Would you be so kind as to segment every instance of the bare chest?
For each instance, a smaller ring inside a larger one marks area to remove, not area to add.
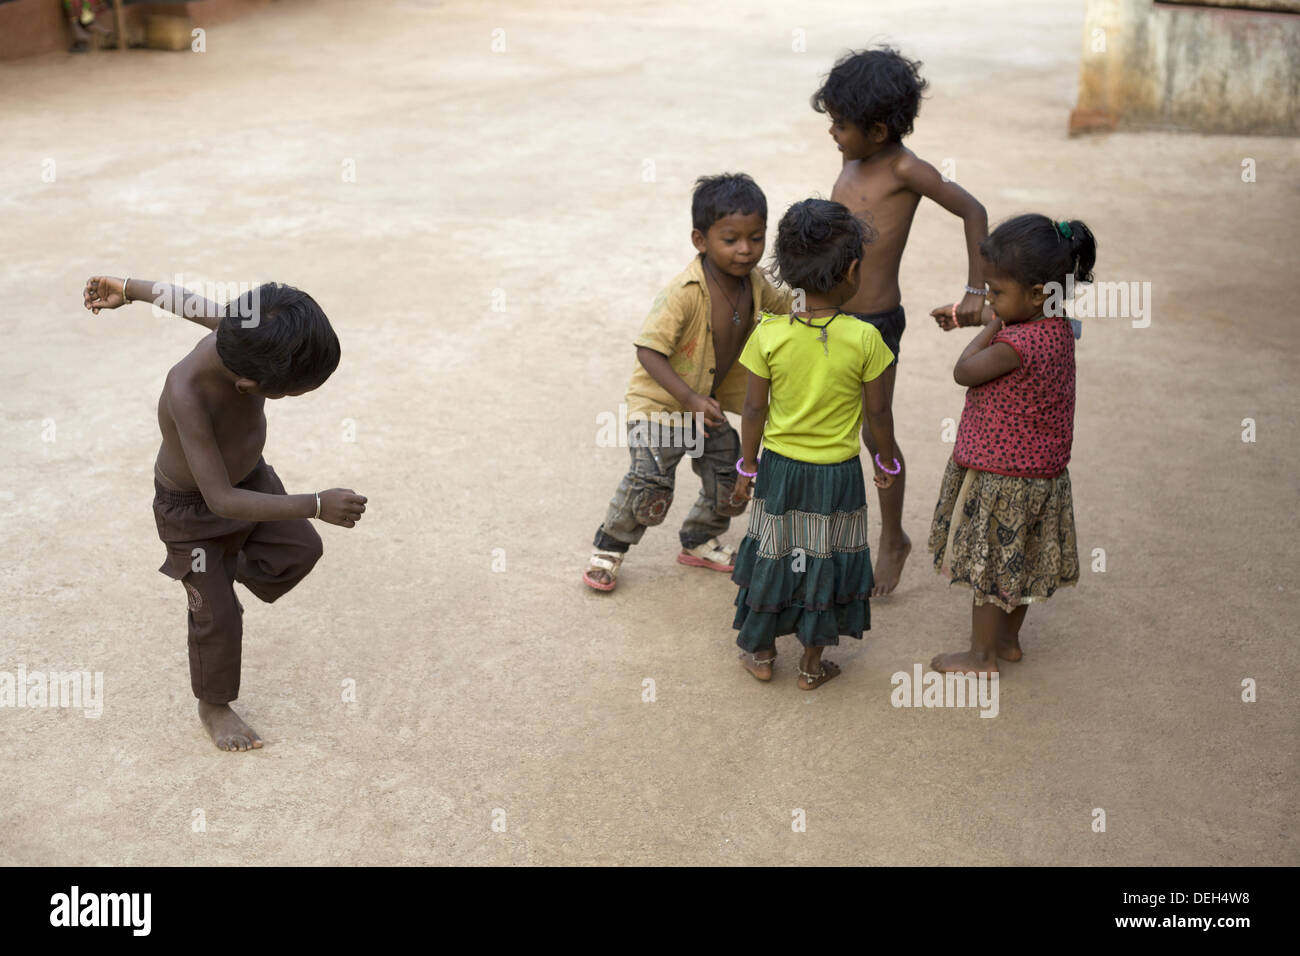
[[[746,339],[746,334],[752,321],[753,305],[750,284],[747,280],[742,290],[733,292],[731,298],[721,295],[717,289],[711,290],[710,321],[715,362],[713,369],[715,388],[725,377],[737,359]]]

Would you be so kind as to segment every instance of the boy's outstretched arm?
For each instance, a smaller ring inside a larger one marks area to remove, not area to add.
[[[167,283],[135,279],[122,279],[105,276],[94,276],[87,280],[83,296],[84,306],[96,315],[102,309],[114,309],[133,301],[148,301],[157,306],[212,330],[216,329],[224,314],[224,306],[182,287]]]
[[[978,200],[954,181],[946,181],[934,166],[906,151],[896,165],[895,170],[900,179],[908,188],[932,200],[963,220],[968,256],[967,286],[981,289],[985,286],[984,263],[979,251],[979,245],[988,235],[987,211]],[[983,294],[967,293],[958,304],[957,315],[958,323],[964,326],[980,324],[980,317],[985,298]]]
[[[213,513],[226,518],[248,521],[290,520],[317,517],[316,494],[281,495],[260,493],[232,486],[208,415],[194,396],[183,391],[169,389],[167,400],[187,462],[207,506]],[[362,517],[367,499],[348,489],[331,489],[320,493],[320,518],[326,522],[350,528]]]

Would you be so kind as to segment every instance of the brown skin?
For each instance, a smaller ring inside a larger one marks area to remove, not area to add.
[[[986,302],[983,306],[977,321],[960,321],[957,316],[955,303],[937,307],[930,312],[941,330],[950,331],[959,327],[980,326],[987,325],[996,317],[991,308]]]
[[[705,233],[695,228],[691,234],[692,243],[703,256],[703,268],[709,292],[716,369],[712,389],[721,384],[739,356],[751,330],[753,307],[751,272],[757,265],[765,249],[766,219],[757,213],[729,215],[718,220]],[[636,350],[638,360],[655,381],[689,414],[703,414],[707,434],[710,426],[718,427],[726,423],[724,412],[716,398],[695,393],[672,367],[668,356],[640,345]],[[604,585],[610,583],[613,577],[603,569],[588,567],[588,576]],[[737,310],[742,318],[739,326],[731,320]]]
[[[987,214],[981,203],[954,182],[945,182],[939,172],[900,143],[891,140],[883,122],[864,129],[832,112],[829,132],[843,156],[842,170],[830,196],[870,222],[879,235],[863,248],[863,280],[857,293],[843,307],[848,312],[880,312],[900,305],[899,267],[915,213],[922,197],[929,198],[963,220],[969,265],[966,283],[974,288],[984,286],[983,263],[977,248],[987,235]],[[878,548],[873,597],[886,596],[896,588],[912,544],[901,526],[906,483],[901,479],[879,495],[882,527]],[[958,317],[971,324],[977,323],[984,297],[967,293],[958,306]],[[892,405],[897,366],[891,366],[882,377]],[[868,451],[887,462],[895,455],[901,465],[905,464],[901,449],[891,456],[868,442]]]
[[[927,197],[963,220],[969,265],[966,284],[978,288],[984,286],[984,265],[978,246],[987,236],[987,213],[977,199],[953,181],[945,182],[939,171],[898,142],[891,141],[884,123],[876,123],[868,131],[832,113],[829,131],[843,157],[842,171],[834,186],[831,199],[842,203],[857,215],[865,215],[879,235],[863,249],[863,282],[857,294],[843,306],[847,312],[878,312],[895,308],[901,301],[898,275],[901,258],[920,199]],[[968,324],[976,324],[985,297],[967,293],[959,304],[958,315]]]
[[[988,274],[990,308],[995,315],[963,352],[954,368],[954,381],[968,387],[979,385],[1007,374],[1020,366],[1019,355],[1006,343],[990,343],[1002,326],[1043,320],[1042,307],[1048,297],[1041,284],[1028,287],[990,270]],[[998,672],[997,660],[1018,661],[1023,655],[1019,642],[1019,633],[1029,606],[1023,604],[1010,613],[990,604],[972,606],[972,624],[969,651],[940,654],[931,660],[931,669],[941,672],[988,674]]]
[[[266,436],[265,401],[285,396],[260,392],[258,383],[226,369],[217,353],[215,332],[202,339],[192,352],[169,370],[159,402],[158,417],[163,440],[154,466],[160,482],[178,491],[200,490],[209,509],[218,516],[254,522],[316,517],[316,494],[271,495],[234,487],[253,470],[262,454]],[[167,303],[173,312],[210,329],[218,327],[223,307],[183,288],[140,280],[127,280],[97,275],[87,281],[83,295],[84,306],[95,314],[142,298]],[[261,738],[227,705],[198,702],[200,719],[220,750],[243,751],[262,747]],[[320,520],[351,529],[364,513],[367,499],[350,489],[336,488],[320,492]]]
[[[757,679],[764,682],[770,681],[773,676],[773,664],[777,654],[774,647],[751,653],[742,653],[739,658],[742,665],[747,671]]]
[[[747,392],[742,417],[742,459],[740,466],[744,472],[757,473],[757,461],[766,421],[770,394],[770,381],[751,372],[748,376]],[[882,460],[894,458],[893,424],[889,393],[882,375],[863,385],[864,422],[863,441],[870,435],[875,446],[883,449]],[[853,260],[843,280],[828,293],[806,292],[806,310],[793,313],[799,318],[816,322],[844,311],[843,305],[855,294],[861,281],[860,260]],[[823,647],[804,648],[799,667],[802,672],[816,676],[812,679],[800,676],[799,683],[803,690],[814,690],[841,672],[833,662],[821,660]],[[758,651],[754,656],[741,654],[741,664],[760,680],[771,680],[771,662],[776,652]],[[752,499],[753,476],[738,474],[733,496],[735,500]],[[885,473],[873,463],[875,485],[882,490],[889,488],[903,476]]]

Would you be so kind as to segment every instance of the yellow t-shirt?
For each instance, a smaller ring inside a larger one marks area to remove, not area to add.
[[[716,370],[711,318],[711,298],[699,255],[658,295],[634,344],[652,349],[668,357],[672,367],[691,389],[702,395],[710,395]],[[628,419],[633,420],[664,412],[682,412],[682,407],[650,375],[636,359],[625,397]],[[746,318],[747,325],[756,322],[760,313],[787,310],[791,307],[791,291],[774,287],[756,267],[751,273],[752,314]],[[745,397],[747,376],[738,361],[726,373],[716,392],[716,398],[724,410],[739,414]]]
[[[769,406],[763,439],[764,446],[781,455],[804,462],[829,465],[856,457],[860,449],[859,433],[862,425],[862,385],[880,376],[895,358],[874,326],[851,315],[839,314],[826,326],[827,340],[823,344],[820,331],[786,315],[762,314],[738,362],[758,376],[770,380]],[[820,326],[828,320],[821,317],[811,320]]]

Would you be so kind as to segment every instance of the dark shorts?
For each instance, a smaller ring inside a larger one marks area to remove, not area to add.
[[[894,309],[881,312],[867,313],[846,313],[876,326],[885,344],[894,355],[894,365],[898,360],[901,337],[906,326],[904,308],[900,305]]]

